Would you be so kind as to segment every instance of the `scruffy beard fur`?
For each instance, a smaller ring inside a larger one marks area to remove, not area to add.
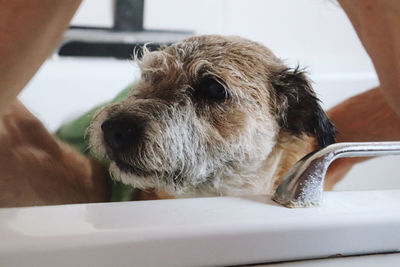
[[[270,193],[283,175],[296,161],[319,145],[324,146],[333,142],[335,130],[321,109],[308,81],[302,71],[289,69],[263,45],[241,38],[210,35],[193,37],[159,51],[150,52],[145,49],[141,60],[137,59],[143,77],[124,101],[104,108],[95,116],[90,128],[90,141],[93,152],[100,158],[110,161],[110,173],[113,178],[136,188],[162,190],[173,196],[241,195]],[[106,130],[105,123],[118,121],[118,130]],[[122,144],[114,136],[121,135],[131,137]]]

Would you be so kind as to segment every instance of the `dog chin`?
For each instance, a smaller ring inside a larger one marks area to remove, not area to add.
[[[123,183],[128,185],[132,185],[134,187],[138,187],[138,185],[139,181],[148,178],[147,176],[136,174],[136,173],[132,171],[127,169],[126,167],[122,168],[114,161],[110,163],[109,172],[111,176],[114,180],[119,181]]]
[[[169,195],[178,197],[181,196],[186,196],[187,191],[193,191],[193,188],[189,187],[168,182],[161,177],[159,177],[156,173],[152,174],[144,175],[143,172],[140,174],[134,172],[126,168],[121,169],[115,161],[112,161],[109,168],[109,172],[113,180],[119,181],[134,188],[139,189],[146,191],[152,189],[161,190],[169,194]],[[193,194],[189,195],[192,196]]]

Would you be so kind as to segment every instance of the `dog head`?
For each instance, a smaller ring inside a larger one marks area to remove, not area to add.
[[[320,146],[326,146],[334,141],[335,129],[324,113],[304,73],[298,69],[290,70],[268,49],[260,44],[238,37],[225,37],[210,35],[190,38],[159,51],[149,52],[145,50],[142,59],[138,61],[142,73],[141,79],[130,96],[121,102],[102,109],[96,116],[91,126],[90,141],[94,151],[99,156],[111,160],[110,171],[113,178],[142,189],[154,188],[163,190],[173,195],[188,194],[211,195],[253,192],[259,180],[266,180],[265,174],[272,166],[270,162],[272,153],[280,142],[282,134],[300,138],[304,135],[315,136]]]

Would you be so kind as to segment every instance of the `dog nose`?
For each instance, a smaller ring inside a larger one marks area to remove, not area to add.
[[[139,133],[140,125],[133,121],[128,119],[120,119],[109,119],[103,122],[101,126],[104,136],[105,142],[110,146],[112,150],[117,151],[122,151],[128,149],[137,141]]]

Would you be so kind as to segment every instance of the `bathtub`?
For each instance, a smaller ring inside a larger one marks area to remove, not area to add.
[[[326,192],[322,206],[305,209],[290,209],[279,206],[270,200],[270,196],[227,197],[68,205],[0,209],[0,266],[221,266],[247,264],[266,264],[281,262],[277,265],[286,266],[288,261],[299,266],[311,266],[321,264],[364,266],[369,263],[397,265],[400,261],[400,207],[399,157],[388,157],[361,164],[332,192]],[[91,107],[111,98],[140,74],[134,62],[108,59],[59,58],[55,56],[48,60],[19,97],[44,123],[52,131],[69,118],[81,115]],[[314,72],[312,76],[316,90],[326,107],[330,106],[377,83],[374,73],[332,74]],[[337,94],[337,88],[350,88]],[[47,96],[52,101],[43,101],[43,95]],[[371,255],[367,256],[348,257],[355,255]]]
[[[382,191],[336,192],[325,193],[324,205],[316,208],[298,209],[283,208],[271,201],[269,196],[204,198],[91,204],[0,209],[0,266],[225,266],[274,262],[378,253],[395,253],[400,249],[400,190]],[[390,264],[400,263],[400,256],[391,255]],[[360,257],[364,264],[367,259]]]

